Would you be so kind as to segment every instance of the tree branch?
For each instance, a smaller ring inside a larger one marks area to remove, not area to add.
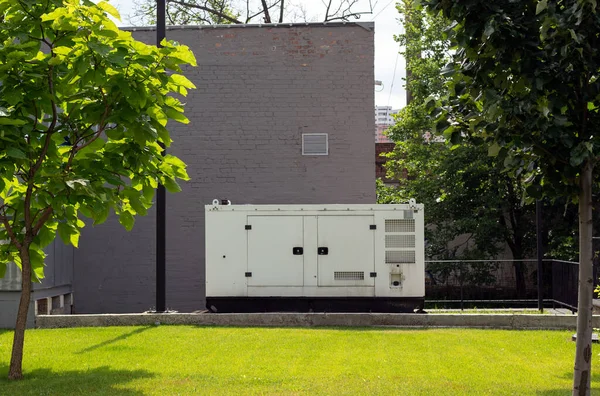
[[[110,109],[107,102],[105,106],[105,110],[103,114],[99,125],[100,125],[98,130],[92,138],[85,143],[80,146],[74,147],[74,151],[77,152],[81,150],[99,138],[106,128],[106,119],[109,113]],[[79,140],[76,144],[80,142]]]
[[[36,223],[36,224],[33,229],[33,236],[37,235],[40,230],[49,218],[53,212],[53,208],[51,206],[47,206],[43,211],[41,216]]]
[[[226,14],[214,9],[200,5],[195,4],[177,0],[166,0],[170,3],[178,4],[186,7],[198,9],[211,13],[231,22],[237,24],[242,24],[242,22]]]
[[[268,10],[269,8],[266,2],[266,0],[261,0],[261,3],[263,8],[263,12],[265,16],[264,18],[264,22],[267,23],[271,23],[271,20],[270,15]]]
[[[280,13],[278,22],[281,23],[283,22],[284,10],[284,8],[285,0],[281,0],[280,9]]]
[[[0,220],[3,224],[12,242],[15,246],[16,248],[20,250],[22,248],[22,244],[19,242],[14,233],[12,227],[11,227],[7,217],[6,218],[6,213],[4,210],[4,216],[0,216]]]

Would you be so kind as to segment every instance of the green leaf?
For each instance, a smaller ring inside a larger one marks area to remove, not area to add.
[[[6,149],[6,155],[9,157],[19,159],[28,159],[23,151],[16,147],[11,146]]]
[[[56,66],[61,64],[63,62],[61,58],[56,56],[53,57],[52,56],[48,62],[48,65],[52,66]]]
[[[55,236],[55,231],[45,226],[40,229],[40,230],[37,237],[38,237],[39,245],[43,248],[47,246],[54,241],[56,234]]]
[[[176,51],[168,56],[172,59],[178,60],[184,63],[189,64],[193,66],[198,66],[194,55],[191,50],[187,46],[183,45],[176,45]]]
[[[59,222],[58,225],[57,229],[59,236],[65,245],[69,245],[71,238],[72,229],[67,223],[63,222]]]
[[[542,188],[541,186],[537,184],[532,184],[534,185],[529,185],[526,189],[527,194],[531,197],[537,199],[541,199],[542,197]]]
[[[147,210],[144,206],[140,200],[139,195],[137,196],[130,195],[129,198],[129,202],[131,206],[135,211],[136,213],[141,215],[144,216],[147,214]]]
[[[156,106],[153,106],[148,108],[146,112],[149,116],[155,120],[162,126],[166,126],[168,119],[166,115],[160,108]]]
[[[0,261],[0,279],[4,277],[6,273],[7,267],[7,263],[3,261]]]
[[[488,148],[488,156],[493,157],[497,156],[501,149],[501,146],[496,142],[495,142],[490,146]]]
[[[71,244],[72,245],[76,248],[78,248],[78,244],[80,235],[80,231],[76,229],[74,229],[70,236],[70,238],[69,240]]]
[[[107,219],[110,212],[110,207],[107,205],[102,205],[99,207],[94,206],[93,208],[92,217],[94,221],[94,225],[98,225],[104,223]]]
[[[540,0],[537,5],[536,8],[536,15],[540,14],[542,12],[547,8],[548,4],[547,5],[547,0]]]
[[[178,74],[171,74],[173,75],[169,76],[169,80],[179,86],[192,89],[197,87],[188,79],[188,78],[182,75]]]
[[[51,50],[56,54],[61,55],[68,55],[72,50],[72,48],[64,46],[57,46],[59,47],[55,47]]]
[[[26,121],[19,119],[14,119],[6,117],[0,117],[0,125],[8,125],[19,126],[23,125],[27,123]]]
[[[46,256],[42,249],[34,244],[30,245],[29,253],[30,263],[33,271],[32,276],[32,281],[38,283],[44,278],[44,260]]]
[[[176,193],[181,191],[181,188],[177,182],[173,179],[169,178],[165,178],[163,184],[165,186],[166,190],[172,193]]]
[[[91,143],[82,149],[77,153],[78,157],[79,158],[86,157],[91,154],[97,153],[99,151],[103,148],[105,143],[104,139],[100,138],[97,138]]]
[[[131,213],[127,211],[122,211],[119,216],[119,222],[124,226],[127,231],[131,231],[134,225],[135,220]]]
[[[119,13],[115,7],[108,3],[104,1],[100,1],[102,2],[97,3],[97,6],[107,13],[112,16],[116,19],[120,21],[121,18]]]
[[[55,10],[49,13],[42,15],[41,20],[42,22],[54,20],[65,15],[66,15],[67,11],[66,8],[56,8]]]
[[[169,147],[172,141],[170,138],[168,130],[163,126],[162,125],[158,125],[156,129],[159,139],[164,143],[166,147]]]
[[[185,124],[189,124],[189,119],[186,117],[180,112],[173,109],[169,107],[166,107],[165,110],[166,115],[170,118],[178,122]]]

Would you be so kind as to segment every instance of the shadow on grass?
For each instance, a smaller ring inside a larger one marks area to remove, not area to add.
[[[0,368],[0,393],[4,395],[40,395],[45,394],[62,395],[115,394],[129,396],[143,395],[144,392],[123,387],[129,382],[138,379],[148,379],[155,375],[144,370],[116,370],[106,366],[80,371],[53,371],[49,369],[37,369],[24,372],[25,379],[18,381],[11,381],[7,380],[8,366],[3,364]]]
[[[573,392],[571,387],[566,387],[562,389],[556,389],[541,391],[539,391],[535,394],[542,396],[558,396],[569,395]],[[600,374],[593,374],[591,379],[592,383],[592,389],[596,388],[594,383],[600,382]],[[568,372],[563,375],[559,377],[563,379],[569,379],[572,383],[573,376],[573,372]]]
[[[95,345],[93,345],[75,353],[78,354],[84,354],[109,345],[128,338],[134,335],[140,334],[141,333],[152,328],[150,325],[145,327],[139,328],[123,334],[114,338],[107,340]]]

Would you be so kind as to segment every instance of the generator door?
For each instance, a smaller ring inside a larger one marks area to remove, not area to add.
[[[318,216],[318,245],[317,249],[318,259],[318,286],[374,286],[374,268],[375,264],[374,249],[375,232],[373,228],[374,216]]]
[[[304,268],[303,216],[248,216],[247,223],[248,247],[248,257],[247,276],[249,286],[303,286]]]

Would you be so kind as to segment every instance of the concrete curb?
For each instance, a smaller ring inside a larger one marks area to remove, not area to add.
[[[508,329],[543,329],[576,330],[576,315],[529,315],[523,314],[513,315],[509,314],[493,315],[467,314],[460,315],[452,314],[402,314],[380,313],[255,313],[217,314],[203,313],[199,314],[189,313],[145,314],[109,314],[87,315],[41,315],[36,318],[36,328],[47,328],[95,327],[112,326],[145,326],[161,324],[168,325],[227,326],[254,327],[391,327],[430,328],[440,327]],[[600,316],[593,316],[593,327],[600,328]]]

